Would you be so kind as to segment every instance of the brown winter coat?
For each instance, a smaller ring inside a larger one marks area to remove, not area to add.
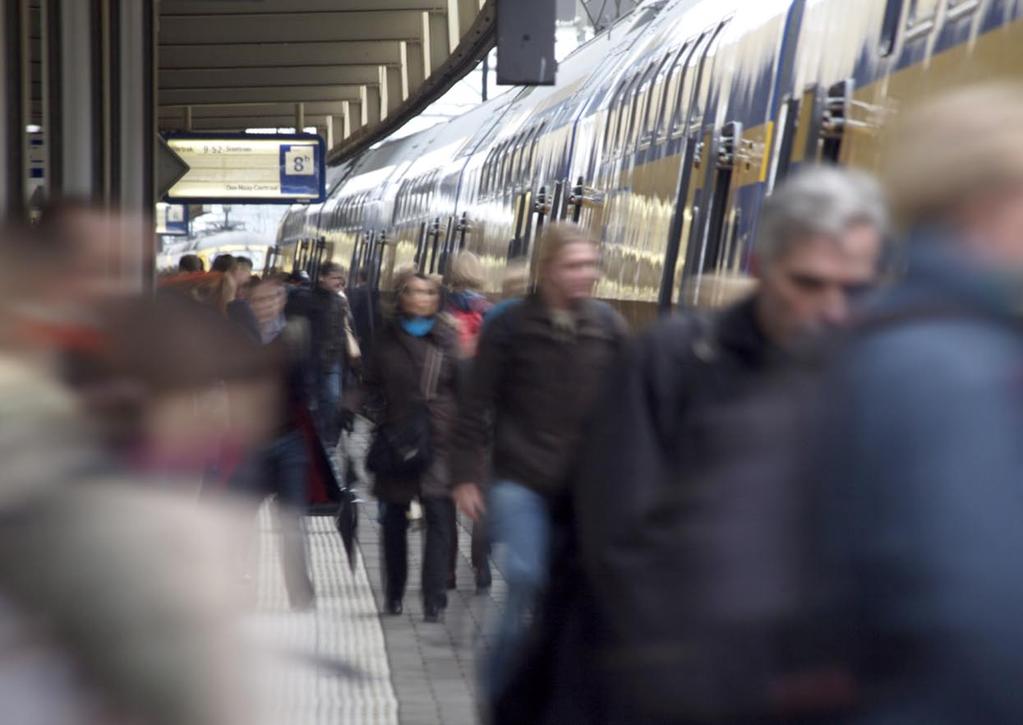
[[[488,478],[509,479],[552,498],[564,490],[566,474],[579,443],[584,422],[598,394],[606,371],[627,336],[624,320],[606,304],[588,299],[578,311],[575,335],[558,331],[541,299],[534,295],[501,311],[486,320],[456,428],[452,461],[454,485],[464,482],[486,483]],[[487,477],[485,452],[493,425],[492,471]]]
[[[450,439],[457,413],[456,392],[459,351],[456,332],[439,318],[434,328],[422,338],[409,335],[395,322],[388,323],[379,333],[366,367],[365,380],[370,407],[377,409],[375,416],[378,423],[397,423],[409,416],[415,404],[424,399],[425,377],[424,372],[429,348],[441,352],[441,363],[435,386],[436,393],[428,403],[431,419],[433,462],[428,470],[417,480],[399,480],[377,477],[373,494],[385,502],[404,503],[418,496],[449,496],[451,483],[449,468]]]

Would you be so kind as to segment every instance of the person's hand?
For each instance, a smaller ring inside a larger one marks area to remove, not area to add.
[[[471,482],[464,482],[459,484],[454,488],[453,495],[458,510],[472,520],[477,522],[485,514],[486,509],[482,493],[478,485]]]

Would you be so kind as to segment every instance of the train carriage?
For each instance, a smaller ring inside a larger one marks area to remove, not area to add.
[[[292,210],[282,225],[281,244],[290,245],[295,228],[334,239],[332,257],[343,263],[380,268],[373,280],[387,291],[394,266],[409,263],[440,273],[451,250],[465,247],[480,255],[489,271],[489,291],[497,291],[501,269],[512,257],[531,261],[538,231],[553,219],[578,219],[602,245],[605,276],[597,291],[638,324],[676,305],[718,305],[747,288],[750,252],[761,202],[779,180],[803,164],[825,162],[876,170],[882,161],[881,131],[893,115],[916,99],[971,81],[1018,77],[1023,69],[1022,4],[1014,0],[767,0],[654,0],[643,5],[563,60],[555,86],[515,89],[445,124],[363,153],[352,162],[326,205]]]

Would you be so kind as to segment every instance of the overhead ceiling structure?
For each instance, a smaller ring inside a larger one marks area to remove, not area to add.
[[[479,61],[494,42],[494,0],[159,0],[158,88],[159,128],[163,131],[243,131],[250,128],[316,127],[332,147],[331,160],[338,161],[401,125],[449,88]]]

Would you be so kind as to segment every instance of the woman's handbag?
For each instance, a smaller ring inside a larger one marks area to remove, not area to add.
[[[366,468],[377,476],[389,479],[412,479],[417,478],[424,473],[432,462],[433,454],[431,443],[430,416],[426,403],[416,403],[409,414],[400,420],[382,424],[377,427],[366,460]]]
[[[367,455],[366,468],[381,478],[407,480],[417,478],[427,471],[433,460],[433,453],[430,412],[428,402],[434,398],[443,360],[443,354],[431,346],[427,353],[422,382],[423,400],[412,405],[408,414],[399,420],[385,423],[378,426]]]

